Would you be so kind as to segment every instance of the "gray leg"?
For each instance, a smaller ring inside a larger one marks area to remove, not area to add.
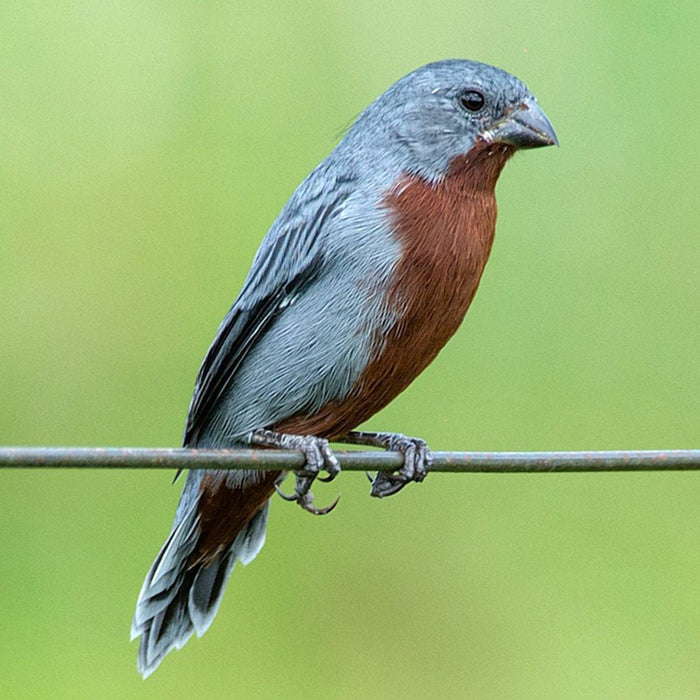
[[[328,477],[318,479],[324,481],[332,481],[340,471],[340,466],[337,459],[329,447],[328,440],[311,436],[300,436],[259,429],[250,433],[248,437],[250,444],[291,450],[296,449],[301,450],[305,457],[306,463],[302,469],[295,471],[296,480],[294,493],[290,495],[283,493],[277,484],[275,489],[285,500],[295,501],[304,509],[316,515],[322,515],[331,511],[337,504],[340,496],[329,506],[325,508],[317,508],[312,505],[314,497],[309,489],[321,470],[327,471]]]
[[[342,437],[337,441],[349,444],[355,444],[382,447],[390,451],[400,452],[404,457],[404,464],[397,473],[379,472],[372,482],[371,495],[380,498],[395,494],[411,481],[420,482],[425,478],[432,463],[432,456],[426,442],[421,439],[408,437],[404,435],[395,433],[380,433],[353,431]]]

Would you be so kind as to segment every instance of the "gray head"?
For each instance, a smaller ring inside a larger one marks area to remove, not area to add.
[[[379,97],[362,113],[348,134],[343,145],[382,169],[389,164],[432,181],[439,179],[446,173],[453,158],[467,153],[479,141],[509,144],[515,148],[529,148],[558,144],[554,130],[535,98],[520,80],[506,72],[490,65],[464,60],[446,60],[423,66],[402,78]]]

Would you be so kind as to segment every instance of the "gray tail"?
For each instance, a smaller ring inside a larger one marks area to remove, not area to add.
[[[233,543],[212,564],[188,566],[189,558],[196,546],[199,534],[199,519],[194,502],[190,508],[178,514],[172,531],[147,574],[139,596],[131,630],[131,639],[141,637],[138,655],[138,670],[145,678],[155,670],[169,651],[181,648],[195,631],[199,638],[207,631],[217,612],[228,579],[237,560],[245,564],[253,560],[264,544],[269,502],[265,505],[239,533]]]

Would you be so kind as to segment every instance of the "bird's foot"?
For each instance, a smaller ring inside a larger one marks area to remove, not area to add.
[[[251,433],[249,437],[250,444],[287,449],[299,449],[305,456],[305,465],[300,469],[295,471],[295,486],[293,494],[285,494],[276,483],[275,489],[285,500],[297,502],[304,510],[317,515],[323,515],[333,510],[339,501],[340,496],[329,506],[325,508],[318,508],[313,505],[314,496],[310,489],[312,484],[317,478],[321,481],[330,482],[340,473],[340,464],[330,448],[328,440],[311,436],[302,436],[286,434],[263,429],[259,429]],[[319,472],[326,470],[327,477],[318,477]]]
[[[395,433],[377,433],[354,431],[342,438],[342,442],[382,447],[390,451],[400,452],[404,457],[404,464],[396,473],[380,472],[373,478],[369,477],[372,484],[371,495],[375,497],[382,498],[395,494],[411,481],[420,482],[426,477],[432,462],[432,456],[427,444],[424,440]]]

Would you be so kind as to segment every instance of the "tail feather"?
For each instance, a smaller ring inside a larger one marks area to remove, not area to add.
[[[188,562],[197,544],[199,520],[195,501],[185,510],[178,512],[175,527],[149,570],[141,590],[132,624],[131,638],[141,637],[138,655],[138,670],[145,678],[152,673],[171,649],[180,649],[194,633],[200,636],[209,628],[218,610],[225,587],[236,561],[247,564],[257,555],[264,543],[268,512],[267,502],[238,534],[232,544],[212,563],[189,566]]]
[[[250,563],[257,555],[265,543],[266,529],[268,517],[269,502],[266,502],[262,509],[257,514],[239,534],[234,542],[233,547],[236,552],[236,559],[240,561],[244,565]]]
[[[167,598],[167,594],[180,574],[182,565],[193,551],[197,541],[199,519],[196,512],[196,503],[193,503],[182,519],[173,529],[166,542],[161,549],[150,569],[142,586],[139,596],[139,601],[147,598],[155,604],[159,594],[164,594],[161,598]],[[154,611],[149,607],[144,609],[152,616]]]
[[[187,611],[198,637],[202,636],[210,626],[218,610],[225,586],[235,564],[236,559],[232,546],[226,553],[212,565],[208,567],[199,565],[189,590]]]

